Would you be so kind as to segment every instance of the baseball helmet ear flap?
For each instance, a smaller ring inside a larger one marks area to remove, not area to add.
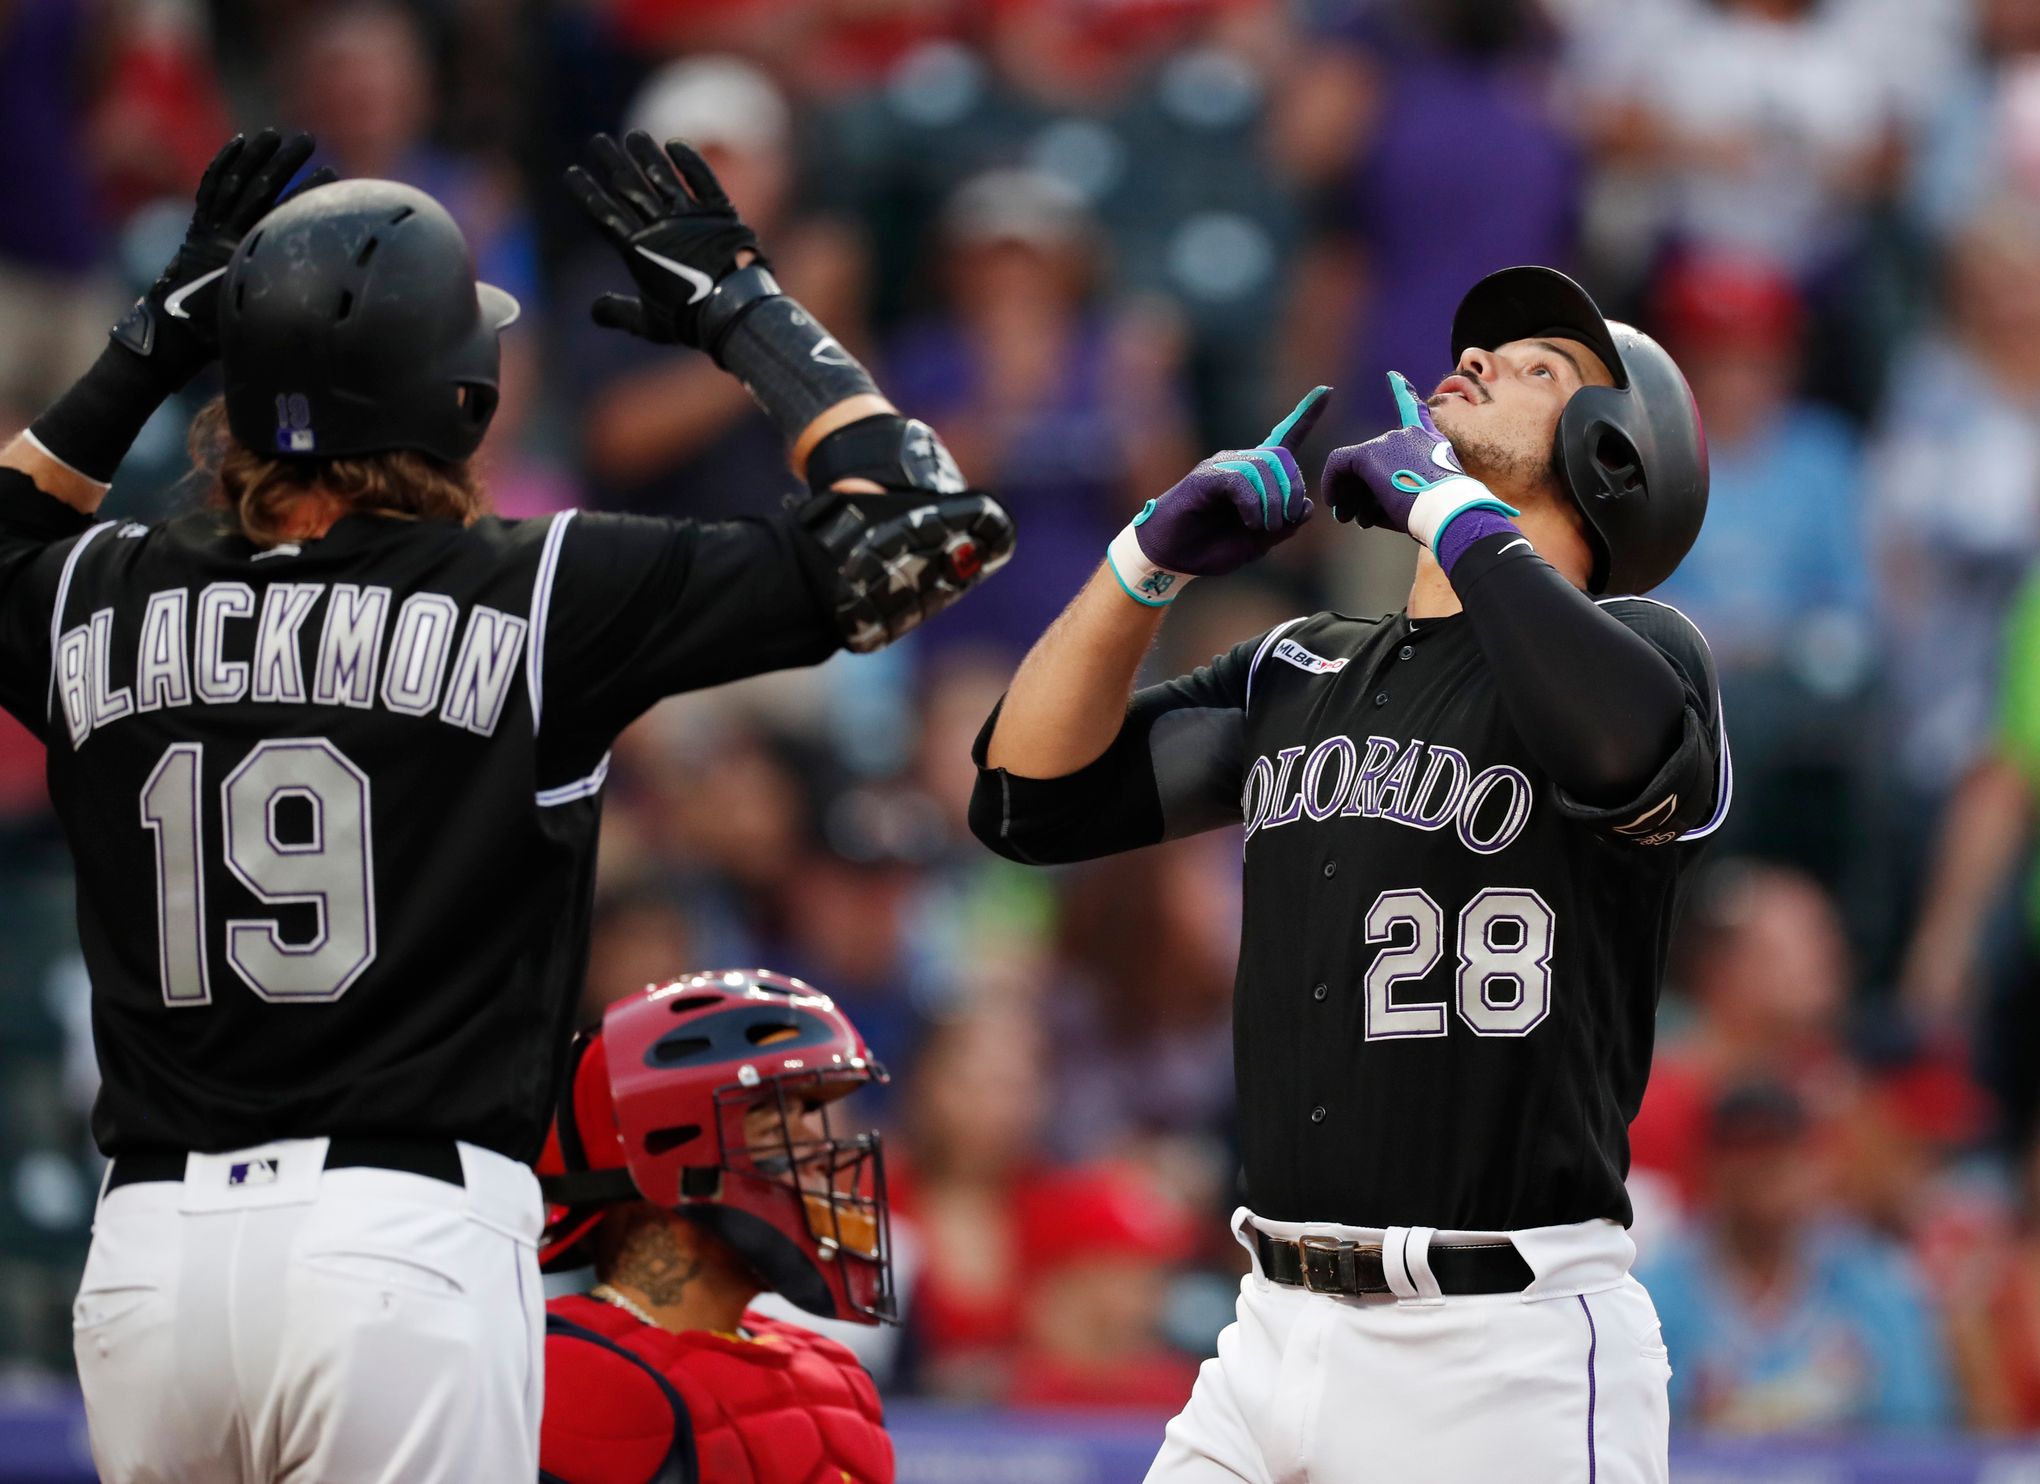
[[[1558,424],[1556,459],[1563,483],[1584,518],[1595,559],[1588,588],[1595,593],[1644,593],[1668,578],[1698,537],[1707,507],[1709,477],[1707,451],[1697,407],[1681,372],[1658,343],[1625,323],[1608,322],[1629,384],[1623,388],[1584,386],[1568,401]]]
[[[1646,491],[1643,457],[1620,416],[1627,400],[1622,393],[1599,387],[1586,387],[1575,393],[1562,414],[1557,434],[1557,462],[1562,479],[1585,517],[1594,560],[1588,588],[1596,594],[1607,590],[1611,564],[1609,545],[1594,512],[1607,509],[1617,502],[1644,498]]]
[[[548,1203],[548,1221],[540,1243],[541,1267],[548,1272],[579,1266],[589,1255],[585,1244],[609,1205],[638,1198],[608,1091],[607,1055],[598,1026],[581,1031],[571,1044],[565,1088],[537,1168],[541,1190]]]

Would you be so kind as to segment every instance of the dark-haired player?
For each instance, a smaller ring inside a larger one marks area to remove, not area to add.
[[[1424,402],[1397,376],[1400,428],[1329,457],[1321,489],[1338,517],[1407,533],[1424,547],[1406,610],[1381,619],[1306,614],[1249,638],[1196,673],[1133,693],[1135,669],[1183,582],[1233,571],[1287,537],[1309,512],[1291,455],[1319,393],[1266,446],[1209,460],[1151,505],[1026,660],[981,740],[973,827],[997,851],[1026,862],[1079,859],[1243,822],[1245,904],[1234,1023],[1245,1189],[1234,1229],[1255,1260],[1238,1309],[1148,1476],[1159,1484],[1312,1481],[1662,1481],[1666,1475],[1666,1363],[1649,1298],[1631,1277],[1626,1129],[1643,1093],[1667,940],[1682,885],[1730,799],[1714,667],[1691,623],[1640,594],[1668,575],[1697,536],[1707,498],[1704,441],[1685,380],[1654,340],[1602,316],[1578,285],[1547,268],[1493,274],[1469,291],[1452,328],[1454,367]]]

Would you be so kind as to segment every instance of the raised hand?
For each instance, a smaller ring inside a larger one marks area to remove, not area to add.
[[[1396,429],[1360,444],[1334,449],[1324,465],[1320,483],[1337,520],[1402,531],[1429,546],[1451,517],[1473,508],[1489,508],[1510,517],[1519,513],[1466,473],[1448,439],[1437,428],[1428,409],[1402,374],[1391,371],[1388,376],[1401,421]]]
[[[1249,449],[1223,451],[1203,461],[1163,495],[1149,501],[1107,556],[1128,593],[1151,606],[1171,601],[1183,577],[1221,575],[1237,570],[1287,539],[1309,518],[1313,509],[1295,456],[1322,413],[1331,389],[1321,385],[1306,395],[1261,444]],[[1124,561],[1123,543],[1131,536],[1141,561]]]
[[[591,142],[592,170],[576,165],[566,171],[566,184],[606,238],[616,247],[641,291],[639,295],[602,294],[591,307],[595,322],[660,343],[680,343],[708,350],[701,310],[717,283],[738,267],[738,255],[748,252],[764,263],[755,232],[743,223],[707,163],[685,143],[674,139],[661,148],[643,131],[631,131],[620,146],[610,135],[596,135]]]
[[[201,178],[187,235],[165,271],[113,328],[113,340],[151,361],[167,386],[180,386],[218,354],[218,282],[242,238],[284,198],[290,182],[315,151],[313,135],[264,129],[250,138],[237,134],[218,152]],[[304,180],[300,192],[333,182],[335,172],[323,167]]]

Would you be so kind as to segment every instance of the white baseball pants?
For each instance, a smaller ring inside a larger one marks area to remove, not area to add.
[[[533,1172],[500,1154],[461,1144],[464,1185],[377,1168],[323,1169],[327,1140],[313,1138],[188,1159],[184,1181],[129,1184],[102,1194],[74,1319],[74,1344],[95,1461],[104,1484],[422,1484],[536,1479],[545,1315],[535,1250],[543,1208]]]
[[[1234,1228],[1252,1252],[1250,1222],[1286,1239],[1313,1233],[1382,1245],[1408,1262],[1407,1294],[1399,1263],[1388,1263],[1398,1294],[1348,1300],[1275,1284],[1253,1271],[1243,1280],[1236,1319],[1219,1337],[1217,1357],[1204,1361],[1189,1403],[1169,1425],[1149,1484],[1667,1484],[1669,1366],[1653,1304],[1628,1271],[1635,1252],[1626,1232],[1608,1221],[1499,1233],[1434,1232],[1426,1228],[1371,1229],[1262,1221],[1240,1210]],[[1425,1257],[1428,1243],[1489,1242],[1504,1234],[1516,1243],[1536,1277],[1521,1294],[1440,1297]]]

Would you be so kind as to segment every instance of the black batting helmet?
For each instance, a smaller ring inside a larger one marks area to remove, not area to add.
[[[516,299],[498,288],[477,283],[467,243],[448,212],[423,191],[384,180],[351,180],[321,186],[285,201],[248,231],[226,269],[219,298],[221,354],[228,424],[236,440],[253,450],[278,456],[328,458],[407,449],[458,462],[476,450],[498,405],[499,332],[519,315]]]
[[[1607,321],[1584,289],[1563,273],[1541,266],[1518,266],[1494,272],[1476,283],[1459,305],[1451,330],[1454,361],[1469,347],[1493,348],[1514,340],[1544,336],[1572,338],[1593,348],[1614,378],[1614,387],[1585,386],[1573,395],[1560,415],[1555,461],[1562,481],[1585,518],[1595,556],[1591,592],[1645,593],[1670,575],[1697,539],[1706,511],[1709,476],[1704,432],[1692,393],[1676,364],[1657,342],[1628,324]]]

